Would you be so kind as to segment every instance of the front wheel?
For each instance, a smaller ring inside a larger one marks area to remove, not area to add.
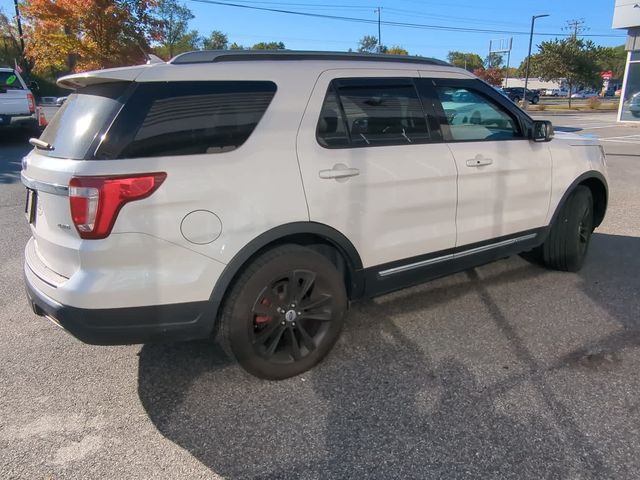
[[[559,213],[551,228],[548,238],[541,248],[543,263],[550,268],[563,271],[575,272],[581,269],[585,259],[594,227],[593,210],[593,198],[590,189],[584,186],[578,186],[569,197]]]
[[[268,251],[257,258],[248,266],[231,288],[221,316],[221,338],[224,348],[250,373],[261,378],[277,380],[297,375],[311,368],[323,359],[336,342],[343,325],[348,303],[343,276],[330,260],[313,250],[295,245],[284,245]]]

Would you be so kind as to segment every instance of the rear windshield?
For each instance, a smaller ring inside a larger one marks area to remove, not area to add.
[[[123,104],[123,99],[132,83],[118,82],[90,86],[79,89],[71,95],[51,120],[40,138],[53,146],[53,150],[49,151],[41,150],[40,153],[51,157],[75,159],[84,159],[90,156],[95,146]]]
[[[13,90],[22,90],[24,89],[22,84],[15,73],[12,71],[0,71],[0,91],[12,89]]]

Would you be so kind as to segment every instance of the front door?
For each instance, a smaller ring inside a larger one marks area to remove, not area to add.
[[[389,70],[346,69],[325,72],[319,77],[305,112],[297,138],[297,150],[311,221],[323,223],[341,232],[352,242],[360,254],[364,267],[385,264],[455,247],[456,238],[455,214],[457,197],[456,184],[456,166],[450,150],[442,141],[441,133],[434,117],[424,110],[416,88],[417,71]]]
[[[456,162],[458,173],[457,243],[458,247],[516,234],[545,226],[550,201],[552,164],[550,151],[547,144],[534,142],[528,139],[525,129],[516,112],[496,92],[478,80],[436,79],[425,80],[433,88],[436,107],[442,106],[443,133]]]

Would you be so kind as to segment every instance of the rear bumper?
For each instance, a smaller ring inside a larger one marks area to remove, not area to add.
[[[38,121],[35,115],[25,116],[20,116],[0,115],[0,127],[19,127],[38,128]]]
[[[166,341],[182,341],[206,338],[211,334],[217,309],[213,302],[208,301],[124,308],[100,309],[79,308],[61,304],[50,298],[32,285],[25,270],[25,282],[28,299],[34,312],[38,315],[48,317],[84,343],[99,345],[116,345]],[[25,263],[25,269],[29,268]]]

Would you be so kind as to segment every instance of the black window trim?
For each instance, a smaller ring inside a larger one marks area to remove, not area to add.
[[[531,137],[531,133],[533,125],[533,119],[520,109],[507,98],[497,92],[489,85],[479,79],[464,79],[422,78],[420,81],[421,93],[425,95],[431,101],[437,117],[439,121],[444,140],[447,143],[497,142],[514,141],[529,141]],[[522,137],[499,139],[477,139],[461,140],[453,138],[451,132],[446,115],[436,91],[435,87],[447,87],[465,89],[474,91],[498,105],[509,114],[519,127],[522,133]]]
[[[439,122],[436,121],[436,113],[430,105],[425,104],[417,83],[420,77],[384,77],[344,77],[334,78],[330,81],[322,100],[316,124],[315,135],[317,144],[321,147],[328,150],[370,148],[432,144],[443,142],[443,137]],[[412,86],[421,106],[427,129],[430,138],[410,143],[403,142],[379,143],[372,145],[353,144],[347,122],[346,115],[339,92],[340,86],[351,86],[352,83],[364,88],[369,88],[379,86]],[[348,144],[331,146],[325,145],[320,141],[319,134],[320,119],[327,96],[331,90],[335,94],[340,111],[341,119],[345,127]]]

